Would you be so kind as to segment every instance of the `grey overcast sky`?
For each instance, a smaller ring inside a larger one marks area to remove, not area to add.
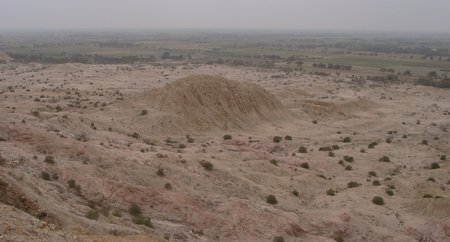
[[[281,29],[316,30],[357,30],[433,32],[450,32],[450,0],[0,0],[0,29],[70,29],[93,28],[182,28]]]

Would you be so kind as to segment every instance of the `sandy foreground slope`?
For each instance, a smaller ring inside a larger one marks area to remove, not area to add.
[[[208,65],[171,68],[156,67],[149,65],[89,65],[73,64],[53,65],[0,63],[0,241],[271,241],[279,235],[290,241],[450,241],[450,90],[418,86],[407,83],[387,84],[371,82],[353,82],[346,75],[326,77],[297,73],[276,79],[273,72]],[[136,223],[136,217],[129,213],[130,204],[137,204],[141,210],[140,218],[151,218],[151,227]],[[377,205],[371,202],[375,196],[383,197],[384,205]],[[266,203],[269,195],[276,196],[277,204]],[[274,142],[274,136],[282,137],[279,143]],[[224,140],[225,133],[231,135],[231,139]]]

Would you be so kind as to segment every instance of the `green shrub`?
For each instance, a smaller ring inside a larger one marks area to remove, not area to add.
[[[294,196],[298,197],[299,196],[299,192],[297,190],[293,190],[292,193]]]
[[[439,163],[435,162],[434,161],[431,165],[431,169],[439,169],[440,167]]]
[[[301,163],[301,167],[305,169],[309,169],[310,168],[308,163],[304,162],[306,163]]]
[[[172,190],[172,185],[170,183],[166,183],[164,187],[165,187],[166,190]]]
[[[52,180],[51,179],[51,178],[50,174],[44,171],[42,171],[40,176],[43,180],[48,181]]]
[[[428,181],[435,182],[437,181],[433,178],[431,177],[426,180]]]
[[[163,168],[159,168],[156,173],[158,176],[163,177],[165,176],[164,169]]]
[[[351,142],[351,138],[349,137],[345,137],[343,140],[344,143],[350,143]]]
[[[208,171],[214,170],[213,169],[213,164],[207,161],[201,161],[200,163],[203,168]]]
[[[349,171],[353,169],[351,165],[347,165],[345,168],[345,170]]]
[[[334,152],[330,151],[328,153],[329,158],[330,157],[335,157],[335,156]]]
[[[87,212],[85,216],[86,216],[86,218],[93,220],[97,220],[99,217],[99,211],[97,210],[91,209],[91,210]]]
[[[223,136],[223,139],[226,140],[231,140],[232,138],[232,136],[228,134],[227,134]]]
[[[118,217],[122,217],[122,214],[120,210],[115,210],[112,214],[113,216]]]
[[[328,152],[333,150],[333,148],[329,146],[324,146],[326,147],[321,147],[320,146],[319,151],[327,151]]]
[[[144,109],[144,110],[141,111],[141,116],[147,115],[148,113],[148,111]]]
[[[71,179],[70,180],[69,179],[67,183],[70,188],[74,188],[76,185],[76,184],[75,180]]]
[[[274,195],[269,195],[268,197],[267,195],[266,202],[273,205],[278,203],[277,199],[276,198]]]
[[[292,136],[288,135],[286,135],[284,139],[287,140],[291,141],[292,140]]]
[[[140,225],[144,225],[148,227],[153,228],[153,226],[150,218],[145,217],[141,215],[136,215],[138,216],[134,216],[132,220],[133,222],[134,223]]]
[[[278,136],[274,136],[273,138],[273,142],[276,143],[280,143],[282,141],[282,137]]]
[[[390,162],[391,161],[389,157],[388,156],[384,156],[380,158],[379,161],[384,162]]]
[[[377,205],[384,205],[384,199],[382,197],[376,196],[372,199],[372,202]]]
[[[186,139],[188,143],[194,143],[195,139],[191,137],[189,136],[191,135],[186,135]]]
[[[370,149],[376,148],[374,147],[377,145],[379,144],[377,142],[373,142],[369,144],[368,147]]]
[[[428,141],[426,140],[422,140],[421,144],[426,145],[428,145]]]
[[[59,179],[59,175],[56,173],[55,172],[52,176],[52,180],[58,180]]]
[[[0,155],[0,166],[4,166],[6,163],[6,159],[4,158]]]
[[[132,203],[129,208],[128,210],[130,214],[130,215],[134,216],[138,216],[141,215],[142,212],[140,206],[138,204],[134,203]]]
[[[423,198],[433,198],[433,195],[429,194],[425,194],[424,196],[423,194]]]
[[[278,166],[278,161],[276,159],[272,159],[271,158],[270,163],[276,166]]]
[[[359,186],[362,184],[353,181],[351,182],[350,182],[346,185],[348,185],[348,188],[354,188]]]
[[[447,159],[446,155],[441,155],[440,158],[441,161],[445,161]]]
[[[334,150],[339,150],[340,148],[340,146],[336,144],[334,145],[333,145],[330,147]]]
[[[285,241],[284,237],[280,236],[276,236],[275,238],[274,236],[273,242],[285,242]]]
[[[368,174],[371,178],[372,176],[375,177],[377,176],[376,172],[372,171],[368,172]]]
[[[386,192],[387,195],[392,196],[394,195],[394,193],[391,189],[387,189]]]
[[[334,189],[330,189],[326,191],[326,194],[330,196],[335,196],[336,192]]]
[[[307,153],[307,148],[303,146],[301,146],[300,148],[299,146],[298,152],[301,153]]]
[[[53,156],[46,156],[44,160],[44,162],[45,162],[49,164],[54,164],[55,163],[54,158]]]
[[[351,156],[344,155],[346,156],[343,157],[344,161],[349,162],[353,162],[354,160],[355,159]]]
[[[334,240],[337,242],[344,242],[344,239],[342,237],[338,236],[339,237],[335,237]]]
[[[375,180],[372,182],[373,186],[380,186],[381,185],[380,181],[376,180]]]

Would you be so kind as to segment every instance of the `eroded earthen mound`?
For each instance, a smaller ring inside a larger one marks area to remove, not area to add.
[[[371,110],[377,107],[377,104],[365,98],[359,98],[359,99],[337,104],[338,103],[329,102],[314,100],[304,100],[301,105],[302,110],[306,113],[316,118],[338,118],[351,117],[360,112],[366,112]]]
[[[145,95],[144,100],[155,109],[165,112],[172,116],[172,122],[184,125],[195,130],[209,130],[214,128],[225,129],[244,129],[249,128],[261,122],[279,120],[290,116],[290,112],[286,109],[276,97],[258,85],[230,80],[218,76],[197,75],[184,78],[170,84],[162,88],[151,91]]]

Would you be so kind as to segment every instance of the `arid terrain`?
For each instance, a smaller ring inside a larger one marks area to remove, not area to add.
[[[417,85],[408,77],[391,82],[354,77],[372,73],[364,69],[332,71],[327,74],[296,70],[291,71],[214,63],[163,65],[149,64],[103,64],[16,62],[5,53],[0,68],[0,241],[322,241],[428,241],[450,241],[450,89]]]

